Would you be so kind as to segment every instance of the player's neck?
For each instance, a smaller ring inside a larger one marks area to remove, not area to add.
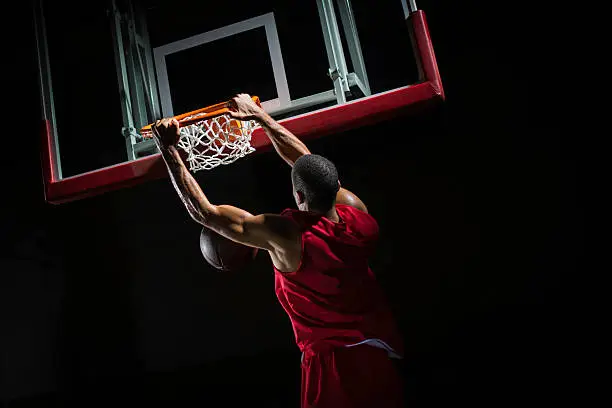
[[[333,222],[337,223],[341,221],[339,216],[337,212],[335,204],[334,204],[331,209],[327,210],[318,210],[313,208],[309,208],[305,210],[308,211],[319,214]]]
[[[326,218],[327,218],[336,223],[340,223],[340,219],[336,210],[335,206],[326,214]]]
[[[336,223],[340,222],[340,219],[338,213],[337,213],[335,205],[329,210],[327,211],[321,211],[320,213],[326,218]]]

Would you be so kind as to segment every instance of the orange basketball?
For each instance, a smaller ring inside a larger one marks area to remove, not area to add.
[[[259,249],[250,247],[234,242],[205,227],[201,230],[200,239],[200,247],[203,256],[208,263],[215,268],[222,271],[231,271],[240,270],[253,261]]]

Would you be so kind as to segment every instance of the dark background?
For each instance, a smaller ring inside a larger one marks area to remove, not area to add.
[[[407,353],[403,368],[410,407],[547,405],[564,401],[574,388],[568,383],[571,323],[576,296],[561,297],[561,275],[575,273],[582,265],[582,210],[577,182],[579,168],[576,141],[563,133],[561,121],[549,120],[552,107],[548,92],[557,86],[550,76],[543,81],[541,73],[549,48],[532,30],[530,14],[513,12],[505,3],[420,1],[427,16],[447,96],[445,106],[410,120],[400,119],[313,142],[310,148],[336,161],[344,184],[360,195],[380,222],[383,237],[372,265],[387,290],[405,336]],[[4,27],[8,47],[4,49],[6,116],[4,123],[2,209],[0,216],[0,399],[8,407],[145,405],[184,406],[298,406],[299,358],[288,322],[274,296],[272,270],[262,253],[249,270],[233,274],[218,274],[202,263],[197,246],[199,228],[190,221],[166,179],[58,207],[44,204],[38,152],[39,104],[30,10],[28,4],[5,10],[5,18],[19,24]],[[198,177],[213,202],[236,204],[252,211],[277,211],[291,204],[289,173],[277,171],[282,162],[272,154],[262,154]]]

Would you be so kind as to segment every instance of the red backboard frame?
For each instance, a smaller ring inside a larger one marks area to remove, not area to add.
[[[420,77],[419,83],[306,114],[282,120],[279,122],[301,139],[305,141],[375,123],[442,102],[445,97],[439,72],[424,12],[419,10],[410,14],[406,21],[410,32]],[[139,184],[145,181],[167,177],[167,171],[160,154],[154,155],[66,178],[59,179],[55,169],[56,147],[50,124],[45,120],[42,127],[41,159],[46,202],[56,204],[68,202]],[[252,137],[252,144],[259,151],[264,151],[270,146],[270,142],[262,129],[256,129]]]

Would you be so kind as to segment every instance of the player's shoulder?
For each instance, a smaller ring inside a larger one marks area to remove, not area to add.
[[[336,209],[345,226],[346,233],[354,238],[359,242],[368,246],[377,242],[379,235],[379,227],[377,222],[373,216],[367,213],[349,205],[337,204]]]
[[[269,213],[267,214],[261,214],[255,217],[260,218],[260,223],[265,227],[261,230],[266,232],[272,242],[274,242],[276,247],[285,247],[288,245],[292,245],[301,234],[301,231],[298,223],[290,217],[284,216],[282,214],[273,214]]]
[[[295,209],[287,208],[280,213],[280,217],[281,216],[292,218],[298,213],[300,213],[300,211]]]
[[[289,208],[284,210],[280,213],[280,217],[285,219],[289,222],[297,226],[301,229],[305,228],[310,225],[315,224],[320,217],[317,216],[313,213],[307,211],[303,211],[298,209],[293,209]]]
[[[301,230],[303,225],[305,221],[304,217],[306,212],[295,209],[287,208],[277,215],[276,216],[279,220],[281,222],[288,226],[289,229],[294,229]]]
[[[352,206],[341,204],[337,204],[336,207],[338,214],[343,221],[355,231],[360,231],[368,235],[378,233],[378,224],[375,218],[370,214],[360,210]]]
[[[341,218],[349,218],[366,221],[372,222],[376,222],[375,218],[370,214],[355,207],[345,204],[336,204],[336,209],[339,214]]]

